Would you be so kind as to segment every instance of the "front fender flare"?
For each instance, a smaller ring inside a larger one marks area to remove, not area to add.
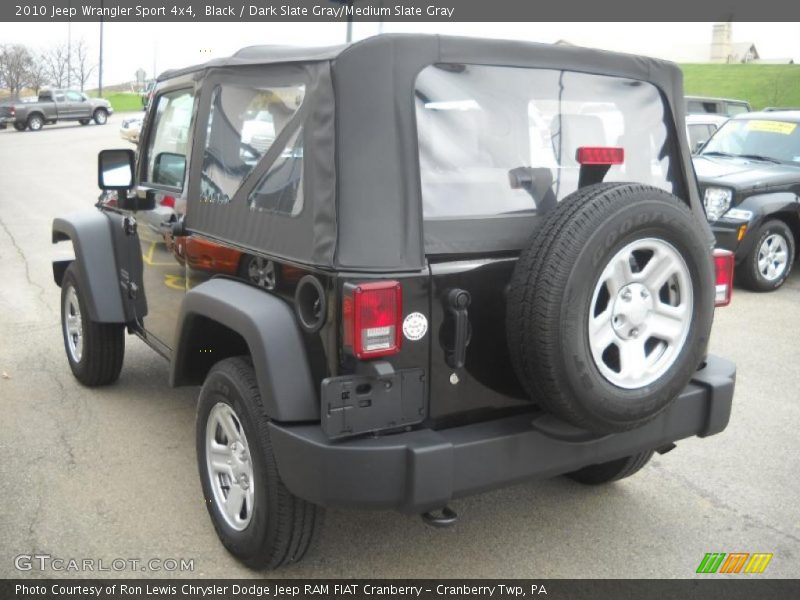
[[[80,281],[87,291],[87,301],[89,316],[92,321],[100,323],[122,323],[126,322],[115,258],[110,219],[100,211],[85,210],[54,219],[52,226],[52,243],[72,240]],[[63,275],[63,265],[57,262],[53,265],[55,279],[59,282],[59,275]]]
[[[734,208],[753,211],[753,217],[748,227],[749,231],[754,231],[770,218],[778,218],[784,220],[792,217],[800,223],[800,197],[793,192],[786,191],[778,192],[764,192],[747,197]],[[748,235],[743,239],[741,251],[743,256],[749,253],[757,241],[752,235]]]
[[[314,421],[319,419],[319,404],[301,333],[293,311],[289,304],[268,292],[236,280],[216,277],[195,287],[185,295],[178,319],[173,357],[171,363],[170,384],[176,386],[200,383],[191,378],[193,353],[200,353],[203,348],[193,348],[194,330],[207,319],[223,325],[243,338],[249,349],[266,415],[278,422]]]

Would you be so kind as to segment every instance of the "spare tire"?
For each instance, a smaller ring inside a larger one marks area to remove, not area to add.
[[[553,414],[574,425],[600,434],[621,431],[639,426],[666,408],[687,384],[705,356],[714,310],[714,274],[708,236],[685,202],[660,189],[632,183],[605,183],[585,187],[568,196],[547,216],[528,247],[521,254],[513,273],[507,300],[507,338],[514,368],[531,399]]]

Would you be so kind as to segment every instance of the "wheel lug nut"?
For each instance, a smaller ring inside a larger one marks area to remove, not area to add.
[[[637,338],[639,334],[639,332],[638,328],[634,328],[630,330],[629,335],[633,338]]]
[[[643,299],[647,299],[649,296],[649,295],[646,289],[641,291],[641,296]]]
[[[627,289],[623,291],[621,296],[623,300],[627,301],[631,300],[632,296],[631,291]]]

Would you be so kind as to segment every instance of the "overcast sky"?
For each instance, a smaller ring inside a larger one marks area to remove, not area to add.
[[[266,23],[106,23],[104,27],[104,83],[115,84],[133,80],[137,69],[144,68],[149,78],[154,68],[158,72],[231,54],[241,47],[257,44],[327,45],[345,42],[346,23]],[[516,39],[549,43],[562,39],[582,45],[669,58],[669,44],[710,44],[711,23],[385,23],[383,32],[418,32]],[[733,23],[733,42],[754,42],[762,58],[792,58],[800,64],[800,23]],[[0,43],[22,43],[38,49],[59,41],[66,41],[70,28],[68,23],[15,23],[1,22],[0,27]],[[72,23],[71,28],[72,39],[84,38],[98,54],[99,23]],[[380,25],[376,23],[354,23],[354,40],[378,34]]]

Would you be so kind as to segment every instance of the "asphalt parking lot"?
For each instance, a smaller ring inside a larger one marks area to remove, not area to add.
[[[70,249],[49,243],[52,217],[91,206],[97,198],[96,154],[102,148],[128,146],[117,134],[121,116],[116,114],[106,126],[58,125],[36,133],[0,130],[0,505],[0,577],[16,577],[15,555],[41,553],[68,559],[194,559],[194,570],[181,575],[200,577],[261,577],[230,558],[217,539],[203,503],[195,462],[194,435],[195,388],[171,389],[167,386],[167,363],[137,339],[128,337],[124,369],[117,385],[102,389],[84,389],[72,378],[64,353],[59,325],[59,290],[53,282],[50,261]],[[738,382],[731,425],[720,436],[683,441],[673,453],[658,457],[636,477],[606,487],[588,488],[563,478],[521,485],[452,503],[462,519],[449,530],[431,530],[416,517],[388,513],[329,510],[319,548],[304,562],[276,573],[286,577],[692,577],[705,552],[773,552],[765,577],[797,577],[800,551],[800,268],[796,268],[787,284],[776,293],[757,295],[737,288],[732,306],[717,311],[711,351],[738,362]],[[90,573],[31,572],[29,576],[86,576]]]

